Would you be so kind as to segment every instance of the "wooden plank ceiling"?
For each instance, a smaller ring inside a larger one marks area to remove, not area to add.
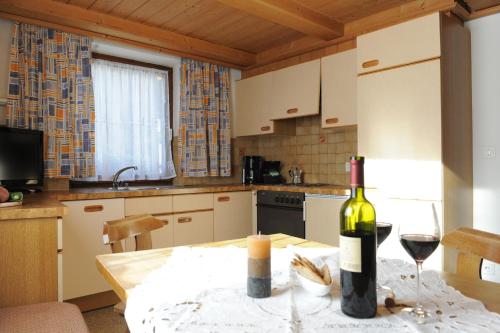
[[[165,52],[221,63],[240,68],[249,68],[259,66],[355,38],[358,34],[438,10],[452,10],[456,5],[455,0],[228,0],[0,0],[0,16],[59,28],[70,27],[73,31],[86,32],[93,36],[125,41],[141,46],[149,46]],[[474,11],[498,5],[500,0],[461,0],[462,4],[469,7]]]

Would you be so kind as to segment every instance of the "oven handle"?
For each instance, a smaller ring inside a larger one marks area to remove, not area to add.
[[[291,210],[298,211],[302,211],[303,209],[303,207],[297,208],[299,207],[295,207],[279,206],[259,203],[258,202],[256,206],[259,208],[259,207],[264,208],[278,209]]]

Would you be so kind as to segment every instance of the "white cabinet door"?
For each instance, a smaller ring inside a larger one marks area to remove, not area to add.
[[[332,198],[332,196],[319,196],[306,196],[305,207],[305,223],[306,239],[334,246],[339,246],[339,241],[340,213],[341,206],[347,199],[347,197]]]
[[[378,188],[384,196],[389,198],[442,200],[441,97],[441,72],[439,59],[418,64],[361,76],[358,79],[358,153],[366,158],[365,169],[365,187]]]
[[[236,82],[236,105],[237,113],[235,116],[235,136],[245,136],[274,133],[274,124],[270,116],[272,92],[271,88],[272,82],[272,73],[266,73],[261,75],[256,76],[241,80]]]
[[[271,119],[284,119],[319,114],[320,84],[320,59],[308,62],[289,67],[272,72],[272,88],[269,93],[272,95],[272,102]]]
[[[423,60],[435,58],[441,56],[440,27],[440,14],[438,12],[425,16],[383,29],[357,37],[358,73],[363,73],[415,62]]]
[[[202,243],[213,242],[213,233],[214,229],[213,222],[213,211],[204,211],[200,212],[189,212],[173,215],[174,225],[174,246],[199,244]]]
[[[151,231],[152,245],[153,249],[170,247],[174,246],[173,226],[174,220],[173,215],[169,214],[170,215],[156,215],[155,218],[162,220],[166,224],[162,228]]]
[[[63,240],[64,244],[63,255],[63,299],[65,300],[111,290],[110,286],[98,271],[95,264],[96,256],[102,254],[111,253],[109,245],[104,245],[103,238],[103,223],[106,221],[124,218],[124,199],[103,199],[99,200],[71,201],[62,202],[68,207],[68,213],[63,220]]]
[[[321,101],[321,124],[322,128],[356,125],[357,121],[356,115],[357,111],[357,91],[356,86],[357,82],[356,63],[356,49],[334,54],[321,59]]]
[[[234,192],[214,193],[214,241],[221,241],[246,237],[252,233],[252,193],[249,191],[243,191],[239,192]]]

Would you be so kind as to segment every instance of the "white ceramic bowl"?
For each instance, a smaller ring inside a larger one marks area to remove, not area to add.
[[[297,272],[296,274],[300,283],[304,289],[311,293],[312,294],[319,297],[329,294],[332,288],[332,283],[329,285],[320,284],[310,280],[309,279],[304,277]]]

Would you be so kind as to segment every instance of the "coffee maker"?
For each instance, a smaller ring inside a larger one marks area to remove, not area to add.
[[[242,163],[242,184],[249,184],[260,183],[262,182],[263,160],[262,156],[244,156]]]

